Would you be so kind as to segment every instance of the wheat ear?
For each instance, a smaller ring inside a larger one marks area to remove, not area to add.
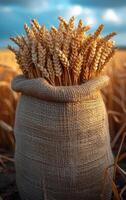
[[[72,69],[73,75],[73,84],[78,84],[78,83],[79,79],[78,81],[81,72],[81,68],[83,61],[83,56],[80,54],[79,54],[76,61],[75,60],[75,64]]]
[[[57,79],[56,84],[61,85],[62,85],[61,78],[61,74],[62,76],[63,71],[62,67],[57,54],[56,51],[54,51],[53,58],[54,71],[55,73],[56,79],[56,81]]]
[[[71,79],[70,75],[69,68],[70,65],[68,60],[66,56],[61,50],[57,49],[56,50],[56,51],[61,63],[62,63],[64,70],[66,74],[67,84],[70,84],[71,86]]]
[[[42,75],[43,69],[44,67],[45,69],[46,59],[46,49],[40,44],[42,43],[38,43],[38,48],[37,46],[38,50],[38,61],[37,66],[41,72]]]
[[[53,67],[53,63],[50,56],[48,56],[47,61],[47,70],[49,74],[49,75],[52,85],[54,85],[55,81],[55,73]]]
[[[94,37],[97,38],[100,34],[102,31],[104,27],[104,25],[102,23],[96,30],[94,33]]]
[[[112,59],[115,54],[116,50],[115,52],[115,49],[112,49],[108,56],[107,55],[106,59],[99,69],[98,72],[99,73],[103,70],[104,66]]]
[[[68,28],[68,24],[65,19],[61,16],[58,17],[58,18],[60,21],[60,23],[61,21],[64,26],[66,30]]]
[[[34,35],[33,31],[29,28],[27,24],[25,24],[24,27],[26,33],[28,38],[29,38],[29,42],[34,36]]]
[[[47,46],[49,50],[51,55],[53,55],[54,50],[54,46],[52,38],[50,33],[48,32],[46,32],[45,41]]]
[[[38,31],[40,31],[41,27],[37,21],[36,19],[32,19],[32,22]]]
[[[72,32],[74,25],[74,19],[76,18],[72,17],[71,17],[68,24],[68,27],[67,27],[65,39],[63,45],[63,52],[68,59],[69,54],[69,50],[72,37]]]

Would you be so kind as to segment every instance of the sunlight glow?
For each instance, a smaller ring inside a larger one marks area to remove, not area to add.
[[[92,17],[86,17],[85,20],[86,24],[94,26],[97,22],[96,18]]]

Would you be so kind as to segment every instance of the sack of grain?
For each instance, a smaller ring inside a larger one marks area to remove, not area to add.
[[[113,158],[111,150],[107,115],[100,91],[108,82],[108,76],[103,76],[90,80],[81,85],[71,86],[51,86],[46,80],[41,78],[35,79],[27,79],[22,75],[19,76],[15,77],[12,83],[12,87],[15,91],[23,93],[22,94],[17,108],[15,126],[16,146],[15,160],[16,158],[16,177],[19,190],[22,199],[29,200],[55,199],[56,200],[100,200],[103,186],[104,170],[113,163]],[[108,180],[105,185],[104,194],[104,200],[111,200],[111,184]]]

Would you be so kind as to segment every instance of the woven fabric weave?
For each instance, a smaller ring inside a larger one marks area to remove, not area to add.
[[[104,169],[113,163],[113,158],[111,150],[107,115],[100,91],[101,88],[108,84],[108,76],[103,76],[91,80],[86,83],[79,86],[60,86],[56,87],[49,85],[43,78],[28,80],[22,76],[17,76],[12,83],[12,88],[16,91],[22,93],[17,108],[15,125],[16,149],[15,157],[16,161],[16,175],[17,183],[22,200],[40,200],[44,199],[51,200],[100,200],[103,186]],[[107,179],[104,192],[104,200],[111,200],[111,183]]]

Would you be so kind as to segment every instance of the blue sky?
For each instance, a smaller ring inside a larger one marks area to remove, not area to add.
[[[41,24],[45,24],[48,28],[52,25],[57,26],[58,21],[57,19],[59,15],[63,16],[66,20],[72,15],[76,15],[76,23],[81,17],[85,23],[92,26],[92,31],[101,23],[105,23],[105,28],[103,34],[113,31],[115,31],[119,34],[115,38],[117,46],[126,46],[126,1],[124,0],[85,0],[66,0],[62,1],[58,0],[0,0],[0,47],[6,47],[10,42],[8,37],[23,33],[23,26],[25,22],[29,24],[31,18],[36,18]]]

